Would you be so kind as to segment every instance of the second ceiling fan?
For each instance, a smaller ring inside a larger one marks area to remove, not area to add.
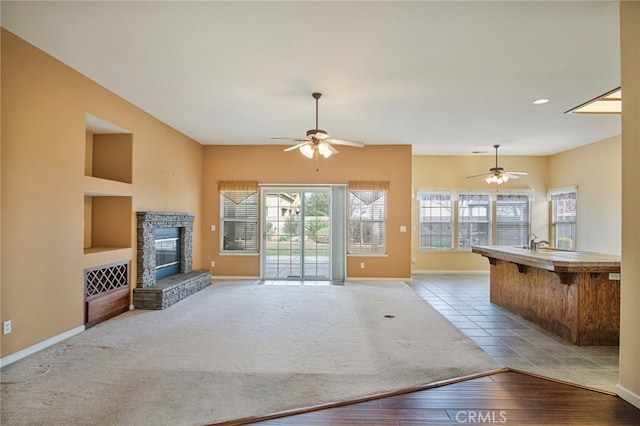
[[[476,175],[469,176],[466,178],[472,178],[481,177],[488,183],[494,183],[501,184],[508,181],[510,179],[516,179],[522,176],[529,175],[525,172],[513,172],[505,171],[504,168],[498,166],[498,149],[501,145],[492,145],[495,149],[495,167],[489,168],[489,174],[485,173]]]
[[[365,143],[361,142],[333,138],[324,130],[318,129],[318,100],[321,98],[322,94],[318,92],[313,92],[312,96],[315,100],[316,105],[315,128],[306,132],[306,137],[301,139],[291,138],[271,138],[274,139],[285,139],[292,140],[298,143],[287,148],[283,151],[291,151],[299,149],[302,154],[309,158],[313,158],[317,159],[318,155],[322,155],[325,159],[339,151],[332,145],[342,145],[356,147],[364,147]]]

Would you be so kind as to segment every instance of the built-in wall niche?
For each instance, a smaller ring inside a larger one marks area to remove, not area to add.
[[[85,176],[125,183],[132,183],[132,159],[133,137],[132,133],[97,117],[86,113]]]
[[[131,247],[132,241],[132,198],[119,196],[85,196],[85,252],[111,249]]]
[[[87,113],[85,119],[85,165],[84,188],[84,253],[91,256],[85,257],[85,265],[91,267],[101,264],[105,261],[127,261],[131,259],[133,219],[132,206],[132,163],[133,133]]]

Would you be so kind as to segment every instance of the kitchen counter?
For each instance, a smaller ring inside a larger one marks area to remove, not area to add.
[[[472,246],[472,252],[480,254],[491,259],[492,258],[502,259],[513,263],[540,268],[550,271],[562,273],[569,272],[603,272],[620,273],[620,256],[592,252],[572,251],[568,251],[542,247],[534,250],[524,248],[504,246]]]
[[[578,345],[619,345],[620,256],[592,252],[566,251],[547,248],[531,249],[505,246],[473,246],[471,251],[488,258],[490,265],[490,301]]]

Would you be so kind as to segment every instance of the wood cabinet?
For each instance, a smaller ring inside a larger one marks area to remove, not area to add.
[[[88,328],[107,319],[129,310],[130,293],[128,287],[106,293],[95,297],[86,301],[86,310],[85,327]]]

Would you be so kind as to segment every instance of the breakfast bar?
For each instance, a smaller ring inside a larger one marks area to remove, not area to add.
[[[566,251],[549,248],[532,249],[504,246],[473,246],[471,251],[488,258],[490,265],[490,301],[577,345],[617,346],[619,342],[620,296],[620,256],[590,252]]]

